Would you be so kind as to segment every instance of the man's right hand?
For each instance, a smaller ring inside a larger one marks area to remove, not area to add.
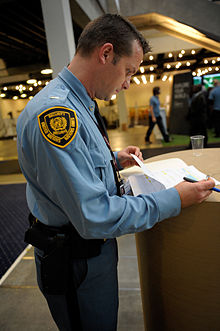
[[[195,183],[190,183],[185,181],[180,183],[175,186],[180,196],[181,202],[181,207],[184,208],[192,205],[197,203],[201,203],[203,201],[212,193],[211,188],[215,187],[215,182],[211,179],[207,179],[209,180],[205,180],[199,181]]]

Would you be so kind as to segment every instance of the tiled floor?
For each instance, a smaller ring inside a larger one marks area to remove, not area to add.
[[[35,269],[32,247],[24,256],[2,284],[0,288],[0,331],[26,330],[31,331],[57,330],[57,329],[50,315],[47,305],[36,284]],[[143,331],[144,328],[138,270],[136,252],[135,238],[134,235],[129,235],[118,238],[119,252],[119,295],[120,301],[119,312],[118,331],[122,331],[126,330],[133,331]],[[114,150],[119,150],[124,148],[129,145],[137,145],[141,148],[147,148],[144,139],[146,129],[143,125],[135,128],[130,128],[125,133],[118,130],[112,130],[108,131],[112,148]],[[7,160],[16,161],[17,157],[16,140],[2,140],[0,143],[0,161],[4,162]],[[21,183],[25,181],[23,175],[18,173],[10,174],[0,174],[0,184]],[[148,148],[161,146],[160,142],[158,143],[152,136],[153,144]]]
[[[0,331],[26,330],[31,331],[57,330],[57,329],[50,315],[46,302],[43,297],[38,288],[36,282],[35,268],[33,256],[33,248],[31,248],[16,267],[9,275],[0,288]],[[135,240],[133,235],[118,238],[119,250],[119,297],[120,303],[119,312],[118,331],[123,331],[127,330],[134,331],[142,331],[144,330],[139,282],[136,253]]]

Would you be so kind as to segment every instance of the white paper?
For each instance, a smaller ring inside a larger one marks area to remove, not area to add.
[[[140,174],[136,175],[133,175],[129,176],[129,180],[132,190],[134,196],[136,196],[140,194],[144,194],[146,195],[151,193],[160,191],[167,188],[163,185],[163,184],[148,176],[144,174]]]
[[[132,154],[131,155],[135,160],[138,164],[144,173],[145,174],[148,176],[153,177],[153,173],[149,170],[148,169],[147,167],[136,155]]]
[[[183,161],[178,163],[182,166],[169,167],[165,167],[160,164],[160,166],[154,167],[157,169],[153,170],[152,171],[152,167],[149,166],[149,168],[139,159],[133,154],[131,154],[132,156],[139,165],[141,168],[144,174],[152,178],[161,183],[166,187],[164,188],[170,188],[174,186],[183,181],[183,177],[189,177],[195,180],[199,180],[206,179],[206,174],[205,174],[201,172],[193,166],[187,166]],[[215,185],[220,185],[220,182],[215,179],[211,177],[215,181]],[[168,166],[168,162],[163,164],[167,164]]]

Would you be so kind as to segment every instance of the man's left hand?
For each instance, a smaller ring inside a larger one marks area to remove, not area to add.
[[[128,147],[119,152],[118,153],[118,160],[122,168],[133,166],[136,165],[138,165],[134,159],[130,154],[131,153],[135,155],[142,161],[143,161],[142,153],[141,152],[139,148],[135,146],[128,146]]]

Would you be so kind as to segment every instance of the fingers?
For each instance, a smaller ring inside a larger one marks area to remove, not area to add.
[[[215,186],[215,183],[213,179],[209,178],[208,180],[203,180],[198,183],[202,183],[203,184],[203,188],[209,190]]]
[[[136,152],[135,154],[142,162],[143,160],[142,152],[140,151],[138,152]]]
[[[141,152],[139,147],[134,146],[132,147],[135,147],[135,152],[134,153],[139,159],[143,161],[143,159],[142,152]]]
[[[129,159],[130,159],[134,160],[133,159],[130,155],[131,152],[133,154],[136,155],[142,162],[143,160],[142,152],[141,152],[139,147],[135,146],[128,146],[125,150],[129,155]],[[136,164],[136,162],[133,163]]]

